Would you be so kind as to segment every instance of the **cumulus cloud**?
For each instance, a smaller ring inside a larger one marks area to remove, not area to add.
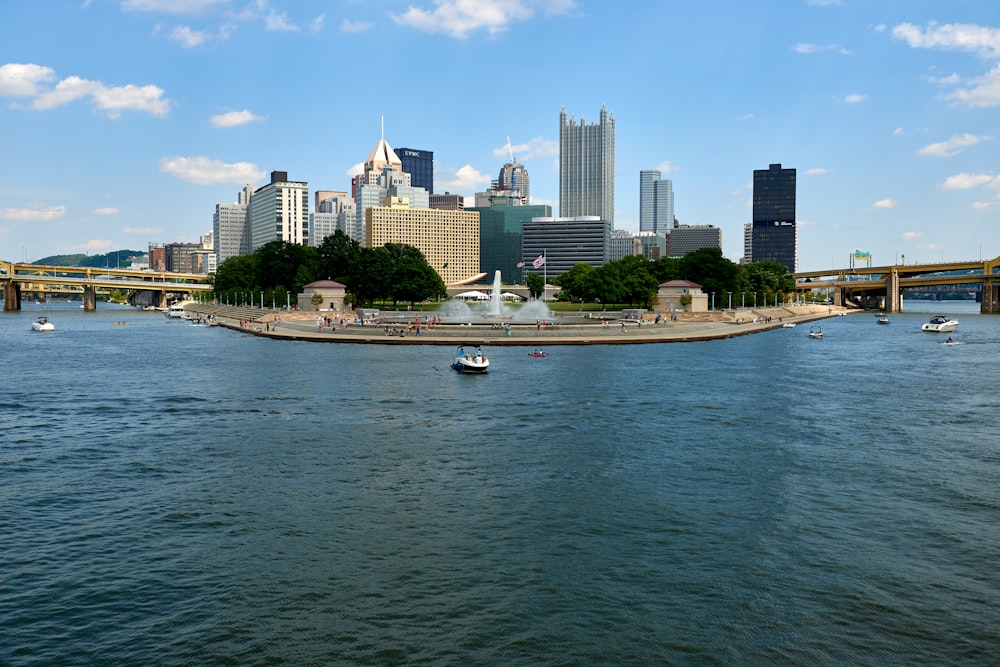
[[[917,48],[964,51],[971,52],[985,59],[993,59],[1000,58],[1000,29],[991,28],[970,24],[947,24],[941,25],[931,22],[924,28],[908,23],[897,24],[892,30],[893,38],[905,41],[910,47]]]
[[[187,26],[178,26],[171,32],[170,38],[178,43],[184,48],[192,48],[209,43],[219,43],[228,40],[232,33],[233,27],[228,25],[224,25],[215,33],[208,31],[196,31]]]
[[[447,172],[442,180],[442,188],[447,191],[456,192],[463,192],[476,191],[489,185],[491,179],[487,174],[486,176],[470,165],[466,165],[449,174]]]
[[[972,204],[972,208],[977,211],[988,210],[994,209],[1000,207],[1000,195],[997,195],[994,199],[987,201],[977,201]]]
[[[238,126],[253,122],[260,122],[266,118],[254,114],[248,110],[245,109],[240,111],[235,111],[217,115],[211,117],[210,121],[213,127],[225,128]]]
[[[511,150],[517,160],[523,160],[558,155],[559,147],[557,142],[540,137],[536,137],[525,143],[511,144],[509,151],[507,144],[493,150],[493,156],[508,158]]]
[[[853,52],[837,44],[819,45],[808,43],[796,43],[791,47],[794,52],[801,54],[806,55],[824,52],[831,52],[843,55],[853,55]]]
[[[482,30],[494,35],[507,29],[514,23],[532,19],[538,11],[547,14],[559,14],[566,13],[575,7],[574,0],[434,0],[434,9],[427,9],[411,6],[404,13],[390,15],[398,25],[409,26],[428,33],[444,33],[458,39],[465,39],[470,33]]]
[[[988,108],[1000,105],[1000,65],[997,65],[981,77],[975,77],[968,80],[968,86],[955,91],[946,96],[946,98],[958,101],[970,107],[981,108]]]
[[[159,167],[161,172],[169,174],[181,180],[197,184],[210,185],[228,183],[242,185],[262,180],[266,174],[254,164],[246,162],[228,163],[204,157],[187,157],[175,156],[162,158]]]
[[[37,207],[13,208],[6,208],[0,209],[0,219],[26,221],[41,221],[41,222],[53,220],[63,217],[67,211],[67,207],[61,206]]]
[[[345,19],[345,20],[341,22],[340,31],[344,33],[358,33],[367,31],[372,29],[376,25],[372,22],[360,21],[353,21]]]
[[[55,79],[55,73],[51,68],[33,64],[22,64],[12,63],[0,66],[0,96],[7,97],[30,97],[38,95],[39,87]]]
[[[669,160],[665,160],[660,163],[656,166],[656,170],[660,171],[660,172],[665,174],[672,173],[679,171],[679,168],[672,164]]]
[[[364,162],[360,162],[350,167],[345,173],[348,177],[352,178],[356,176],[360,175],[364,173]]]
[[[889,209],[896,208],[899,204],[897,201],[890,198],[886,198],[877,201],[872,204],[872,207],[878,209]]]
[[[117,208],[111,207],[102,207],[94,210],[94,215],[116,215],[121,211]]]
[[[171,102],[164,98],[162,89],[154,85],[138,86],[131,84],[123,86],[108,86],[98,81],[94,81],[75,76],[70,76],[58,82],[54,88],[36,93],[30,107],[36,110],[47,110],[59,107],[79,99],[89,98],[95,109],[104,113],[110,119],[119,119],[123,111],[130,110],[144,111],[156,116],[166,116],[169,112]]]
[[[288,19],[287,14],[281,12],[277,12],[272,10],[268,14],[265,20],[265,26],[267,30],[272,31],[297,32],[301,30],[299,26]]]
[[[954,135],[946,141],[929,144],[918,151],[918,155],[924,156],[947,157],[952,157],[958,154],[963,149],[991,139],[991,137],[984,135],[979,136],[967,133],[958,135]]]
[[[843,101],[848,104],[856,104],[865,101],[869,95],[865,94],[852,93],[845,96]]]
[[[145,11],[180,15],[203,14],[228,4],[228,0],[121,0],[122,9],[128,11]]]
[[[989,174],[981,174],[960,173],[947,178],[941,187],[947,190],[969,189],[981,186],[994,188],[1000,187],[1000,176],[996,176]]]

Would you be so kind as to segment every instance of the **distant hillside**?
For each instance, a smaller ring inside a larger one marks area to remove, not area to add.
[[[37,260],[32,264],[56,266],[77,266],[103,268],[128,268],[132,258],[144,255],[144,251],[124,249],[100,255],[72,254],[51,256]]]

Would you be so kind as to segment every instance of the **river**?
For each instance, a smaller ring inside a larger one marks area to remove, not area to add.
[[[56,304],[0,315],[5,377],[0,392],[0,665],[662,664],[693,665],[992,665],[1000,649],[1000,399],[995,388],[1000,356],[1000,316],[979,316],[976,303],[908,304],[883,327],[868,313],[822,320],[823,340],[808,339],[806,326],[707,342],[626,346],[546,346],[548,358],[530,358],[527,348],[494,348],[487,376],[463,376],[448,370],[452,350],[433,346],[333,345],[271,340],[102,304],[95,314]],[[919,327],[938,311],[961,320],[953,345]],[[58,330],[33,333],[29,322],[44,313]]]

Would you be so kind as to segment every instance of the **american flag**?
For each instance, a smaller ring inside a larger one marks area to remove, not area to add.
[[[536,258],[532,262],[532,266],[536,269],[540,268],[545,265],[545,256],[543,252]]]

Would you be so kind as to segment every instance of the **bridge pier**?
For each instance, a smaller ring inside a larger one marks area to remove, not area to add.
[[[989,278],[984,280],[982,291],[981,308],[981,313],[986,314],[993,314],[1000,313],[1000,280]]]
[[[902,312],[902,292],[900,286],[900,281],[898,272],[894,268],[890,273],[886,275],[886,291],[883,308],[884,312],[891,313],[897,313]]]
[[[4,281],[3,289],[4,295],[4,311],[17,311],[21,310],[21,296],[20,285],[11,280]]]
[[[92,312],[96,310],[96,288],[88,285],[83,288],[83,308],[85,312]]]

